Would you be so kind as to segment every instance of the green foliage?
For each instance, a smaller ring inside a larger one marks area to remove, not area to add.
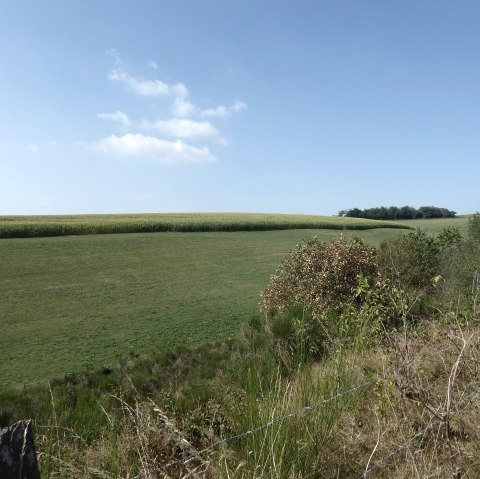
[[[445,251],[446,249],[458,247],[462,242],[463,238],[458,227],[449,226],[443,229],[437,236],[436,241],[441,251]]]
[[[378,257],[379,267],[385,277],[392,281],[400,287],[421,289],[430,285],[434,276],[438,273],[440,261],[441,249],[434,237],[430,236],[422,230],[417,230],[414,232],[398,236],[381,244]]]
[[[469,311],[476,306],[480,292],[479,288],[480,256],[480,215],[478,213],[469,218],[467,234],[465,239],[453,247],[449,248],[443,255],[441,265],[441,274],[445,280],[441,286],[439,293],[444,303],[448,306],[452,306],[452,301],[455,301],[457,310]]]
[[[421,215],[420,217],[425,219],[434,218],[446,218],[455,217],[456,213],[445,208],[440,208],[432,206],[421,206],[418,210]]]
[[[468,219],[468,227],[466,237],[462,237],[459,228],[452,226],[446,227],[435,236],[420,230],[393,238],[381,244],[379,255],[379,266],[381,271],[387,278],[406,291],[406,302],[415,303],[415,314],[428,314],[431,309],[438,311],[444,308],[452,308],[455,302],[457,312],[469,312],[476,301],[478,286],[475,279],[480,269],[480,216],[477,214]]]
[[[405,301],[406,297],[406,293],[395,285],[392,281],[385,277],[381,273],[373,280],[368,277],[363,277],[359,279],[359,285],[356,291],[356,298],[360,303],[359,314],[369,319],[370,322],[381,326],[385,329],[397,325],[408,309],[408,303]]]
[[[304,364],[321,357],[326,350],[326,346],[328,343],[328,333],[324,323],[316,318],[312,318],[311,314],[306,308],[298,306],[290,306],[287,310],[280,313],[268,315],[265,323],[269,340],[269,346],[279,363],[289,372],[294,372]]]
[[[324,328],[328,331],[329,337],[333,342],[335,349],[353,350],[359,352],[376,344],[386,334],[399,324],[408,310],[409,304],[407,293],[396,286],[388,279],[379,274],[374,277],[359,275],[358,280],[358,285],[355,290],[355,297],[343,304],[340,310],[330,310],[326,316]]]
[[[363,218],[377,220],[389,220],[412,219],[416,219],[447,218],[451,218],[455,217],[456,213],[445,208],[441,208],[430,206],[423,206],[418,209],[416,209],[410,206],[404,206],[399,208],[394,206],[387,207],[383,207],[370,208],[362,210],[355,208],[347,210],[341,210],[338,215],[343,216],[357,218]]]
[[[469,218],[468,223],[468,236],[471,241],[475,243],[480,244],[480,213],[477,212],[472,216]]]

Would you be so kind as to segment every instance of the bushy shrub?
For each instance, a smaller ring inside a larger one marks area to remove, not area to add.
[[[342,237],[329,243],[324,243],[315,238],[298,246],[281,265],[262,294],[261,310],[267,314],[265,326],[269,332],[274,351],[288,370],[306,358],[314,359],[322,356],[330,350],[347,349],[361,350],[377,341],[388,328],[395,327],[404,316],[408,307],[407,296],[401,288],[378,272],[376,249],[367,246],[359,239],[348,240]]]
[[[473,216],[469,218],[468,223],[468,234],[469,240],[476,244],[479,248],[480,246],[480,213],[476,212]]]
[[[475,309],[480,292],[478,288],[478,277],[480,277],[480,214],[475,214],[469,219],[467,235],[464,239],[458,229],[450,227],[445,229],[435,237],[420,230],[393,238],[381,245],[378,256],[379,270],[380,274],[387,278],[400,289],[407,290],[414,300],[417,313],[424,314],[431,305],[437,311],[441,311],[444,307],[451,308],[455,303],[457,311],[471,312],[472,304]]]
[[[446,227],[437,235],[436,241],[440,249],[444,255],[448,255],[450,249],[459,247],[463,240],[462,236],[458,227]]]
[[[316,237],[298,246],[280,266],[276,273],[272,276],[267,287],[262,293],[260,307],[263,312],[284,311],[293,306],[299,306],[305,309],[313,318],[317,318],[330,309],[339,310],[345,302],[352,300],[355,296],[359,276],[375,276],[377,272],[376,253],[374,249],[365,245],[360,239],[356,238],[348,240],[342,237],[329,243],[323,243]]]
[[[442,248],[435,238],[420,230],[414,232],[397,236],[381,244],[378,256],[379,268],[385,277],[394,282],[400,287],[421,289],[426,287],[431,284],[434,276],[438,273],[442,250]],[[451,241],[450,235],[447,235],[446,241]]]
[[[478,311],[478,299],[480,296],[480,286],[479,282],[480,274],[480,214],[478,212],[469,219],[467,234],[466,238],[459,243],[454,248],[450,248],[443,256],[441,266],[441,274],[444,279],[440,292],[444,303],[449,307],[455,306],[458,311],[471,311],[472,306],[474,310],[474,316]]]

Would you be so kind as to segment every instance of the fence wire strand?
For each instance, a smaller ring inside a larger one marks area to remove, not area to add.
[[[260,431],[292,419],[303,414],[307,414],[321,406],[340,399],[343,397],[353,394],[378,382],[383,381],[394,376],[418,363],[424,362],[455,347],[451,344],[447,347],[429,355],[424,358],[419,358],[406,362],[401,368],[392,368],[388,371],[347,390],[338,393],[326,399],[323,399],[317,402],[299,409],[281,417],[277,418],[250,430],[218,440],[207,447],[198,451],[198,453],[186,459],[173,461],[156,468],[158,470],[167,471],[175,466],[183,466],[199,458],[199,456],[221,445],[240,439],[251,436]],[[406,442],[410,443],[413,442],[418,434]],[[399,451],[409,444],[406,443],[399,447]],[[140,479],[141,475],[132,478],[135,479]],[[398,450],[392,457],[398,453]]]
[[[365,479],[370,476],[373,471],[378,468],[383,466],[416,440],[416,439],[421,438],[431,429],[438,423],[445,422],[455,414],[459,413],[464,405],[475,400],[480,394],[480,387],[466,398],[458,403],[458,405],[453,414],[444,414],[440,417],[433,418],[429,424],[422,430],[418,432],[397,448],[382,458],[360,475],[357,479]]]

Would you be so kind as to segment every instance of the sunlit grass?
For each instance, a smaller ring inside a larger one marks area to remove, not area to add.
[[[437,218],[427,219],[405,220],[397,220],[396,223],[409,227],[421,229],[433,234],[437,234],[441,232],[444,228],[451,227],[457,227],[464,236],[467,231],[468,219],[470,218],[467,216],[461,216],[453,218]]]

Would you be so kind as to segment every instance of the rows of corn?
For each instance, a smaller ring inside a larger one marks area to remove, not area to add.
[[[390,222],[351,218],[305,215],[257,214],[227,213],[191,213],[187,214],[83,215],[55,216],[0,216],[0,238],[12,238],[119,233],[154,232],[202,232],[225,231],[259,231],[289,229],[336,229],[363,230],[377,228],[409,228],[404,225]]]

